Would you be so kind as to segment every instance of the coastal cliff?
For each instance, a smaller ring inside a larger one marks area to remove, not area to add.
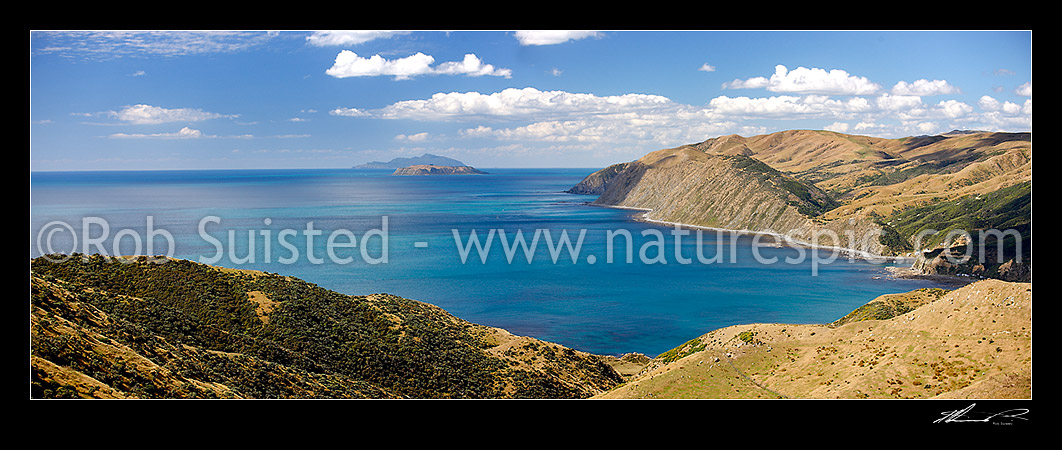
[[[981,245],[979,230],[1015,230],[1021,235],[1003,245],[1007,249],[1023,245],[1025,250],[1010,251],[1009,259],[993,262],[997,267],[1014,260],[1007,268],[1030,267],[1032,135],[1026,133],[954,132],[941,135],[886,139],[810,130],[793,130],[752,137],[723,136],[695,144],[655,151],[637,160],[610,166],[590,174],[567,192],[599,196],[592,204],[646,210],[645,219],[733,230],[781,234],[800,241],[841,248],[869,256],[923,257],[927,252],[957,245],[952,232],[967,231],[974,246]],[[927,275],[943,265],[925,264],[920,266]],[[980,270],[990,276],[995,270]]]
[[[414,176],[437,175],[459,175],[482,174],[487,173],[469,166],[447,166],[425,165],[411,165],[413,166],[402,167],[395,170],[391,175],[400,176]]]
[[[743,155],[711,155],[687,146],[657,151],[630,163],[610,167],[592,175],[568,192],[601,192],[592,204],[646,210],[644,219],[723,229],[775,233],[806,242],[817,240],[821,245],[842,247],[862,252],[880,253],[882,249],[876,238],[870,239],[864,230],[874,225],[864,218],[847,220],[840,224],[819,219],[823,214],[840,205],[823,190],[772,168],[754,158]],[[853,238],[842,233],[845,229],[861,231]]]

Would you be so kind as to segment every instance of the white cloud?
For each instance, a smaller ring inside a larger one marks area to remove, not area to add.
[[[730,82],[724,83],[720,86],[724,89],[758,89],[767,87],[771,81],[764,77],[754,77],[744,80],[736,79]]]
[[[700,71],[709,72],[713,72],[717,69],[715,67],[710,65],[706,63],[705,63],[697,70]]]
[[[896,95],[911,96],[928,96],[952,94],[956,94],[960,92],[958,88],[950,85],[946,80],[932,80],[920,79],[912,83],[908,83],[904,81],[900,81],[892,88],[891,92]]]
[[[922,103],[921,97],[917,96],[903,95],[892,95],[885,93],[875,99],[875,104],[880,108],[884,110],[905,110],[920,107]]]
[[[731,89],[746,88],[764,88],[770,92],[809,94],[842,95],[868,95],[877,93],[881,88],[878,84],[874,83],[863,77],[852,76],[843,70],[836,69],[827,71],[823,69],[799,67],[790,71],[783,65],[776,65],[774,74],[769,78],[755,77],[744,80],[736,80],[723,84],[723,88]]]
[[[175,122],[192,122],[220,118],[233,118],[239,116],[233,115],[225,115],[207,112],[198,109],[184,108],[170,109],[142,104],[128,106],[117,112],[108,113],[122,121],[134,124],[157,124]]]
[[[863,131],[877,129],[882,127],[876,123],[868,122],[863,122],[861,121],[854,126],[854,130],[859,131]]]
[[[111,138],[121,139],[126,138],[149,138],[172,139],[195,139],[207,137],[216,137],[205,135],[200,131],[186,127],[184,127],[175,133],[138,134],[115,133],[109,136]]]
[[[421,142],[426,141],[429,137],[429,133],[425,132],[410,135],[400,134],[394,137],[397,140],[404,141],[417,142]]]
[[[936,123],[932,122],[922,122],[915,124],[916,129],[923,134],[929,134],[936,131],[940,129],[940,128]]]
[[[521,45],[551,45],[563,43],[572,40],[577,40],[592,37],[601,37],[600,33],[595,31],[550,30],[523,30],[515,32],[515,36]]]
[[[496,93],[488,94],[469,92],[436,93],[430,99],[401,101],[387,107],[376,113],[383,118],[401,118],[425,120],[441,120],[489,117],[511,119],[531,119],[550,116],[608,114],[622,112],[644,111],[656,108],[675,106],[670,100],[662,96],[638,94],[629,94],[602,97],[591,94],[570,93],[562,91],[542,91],[532,88],[517,89],[511,88]]]
[[[1014,92],[1018,95],[1032,97],[1032,82],[1026,82],[1017,88]]]
[[[712,113],[720,116],[733,117],[792,118],[801,118],[811,116],[824,116],[848,114],[868,111],[872,107],[867,100],[862,98],[854,98],[843,101],[830,99],[824,96],[774,96],[766,98],[734,97],[721,96],[712,99],[708,104]]]
[[[419,52],[410,56],[393,60],[388,60],[377,54],[366,59],[349,50],[343,50],[336,57],[333,66],[326,70],[326,74],[338,78],[369,76],[394,76],[396,80],[408,79],[414,76],[443,74],[450,75],[484,76],[484,75],[508,77],[512,74],[509,69],[498,69],[489,64],[483,64],[481,60],[473,54],[467,54],[462,62],[449,62],[443,63],[436,68],[431,67],[435,60],[432,56]]]
[[[938,107],[945,117],[954,118],[962,117],[972,112],[973,108],[965,103],[954,100],[946,100],[938,103]]]
[[[981,108],[987,111],[998,111],[1002,109],[1002,103],[998,100],[988,95],[984,95],[979,99],[978,104]]]
[[[849,124],[841,122],[835,122],[831,124],[824,127],[824,130],[837,132],[840,133],[845,133],[849,128]]]
[[[355,45],[377,39],[388,38],[396,36],[409,34],[409,31],[358,30],[335,30],[331,31],[317,31],[306,37],[307,44],[320,47],[330,46]]]
[[[337,108],[329,112],[330,115],[349,117],[366,117],[372,115],[369,112],[355,108]]]
[[[35,31],[31,33],[32,54],[56,54],[67,57],[91,60],[111,60],[127,57],[138,57],[146,55],[169,57],[216,53],[233,53],[266,45],[280,34],[272,32],[246,31],[178,30],[152,31],[121,30],[110,31]]]
[[[507,69],[496,69],[493,65],[485,64],[474,54],[466,54],[462,62],[448,62],[440,64],[438,68],[433,71],[438,74],[453,75],[482,76],[501,76],[507,78],[511,77],[511,70]]]
[[[482,125],[460,131],[461,136],[471,138],[486,138],[524,143],[568,143],[654,146],[658,148],[699,141],[709,136],[740,131],[745,132],[750,130],[728,121],[711,121],[703,114],[690,114],[631,115],[598,117],[577,120],[543,121],[510,128],[495,128]]]

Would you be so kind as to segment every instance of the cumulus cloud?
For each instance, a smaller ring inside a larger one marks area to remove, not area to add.
[[[97,60],[112,60],[125,57],[157,56],[170,57],[216,53],[234,53],[267,45],[280,34],[274,32],[190,30],[186,31],[140,31],[132,30],[102,31],[35,31],[31,33],[32,54],[55,54],[76,59]]]
[[[844,133],[848,130],[850,125],[847,123],[839,122],[835,122],[831,124],[824,127],[824,130],[837,132],[840,133]]]
[[[881,91],[881,86],[863,77],[854,76],[843,70],[836,69],[827,71],[823,69],[799,67],[790,71],[783,65],[776,65],[775,73],[768,78],[762,77],[755,77],[744,80],[739,79],[723,84],[724,89],[753,89],[764,88],[770,92],[805,94],[843,95],[870,95]]]
[[[393,60],[388,60],[377,54],[366,59],[349,50],[343,50],[336,56],[333,66],[326,70],[326,74],[338,78],[370,76],[394,76],[396,80],[408,79],[415,76],[426,75],[435,75],[500,76],[509,78],[512,70],[495,68],[492,64],[484,64],[475,54],[467,54],[462,61],[441,63],[438,67],[432,67],[435,61],[434,57],[420,52],[410,56]]]
[[[1020,114],[1024,111],[1022,106],[1008,101],[1001,102],[995,98],[985,95],[979,99],[978,104],[984,111],[997,111],[1009,114]],[[1031,106],[1031,101],[1029,103]]]
[[[875,104],[880,108],[884,110],[903,110],[920,107],[922,103],[921,97],[909,95],[897,95],[883,94],[875,99]]]
[[[135,124],[157,124],[175,122],[193,122],[218,118],[233,118],[239,116],[233,115],[224,115],[216,113],[205,112],[199,109],[185,108],[170,109],[143,104],[128,106],[116,112],[110,112],[109,114],[124,122]]]
[[[306,37],[307,44],[320,47],[331,46],[354,45],[377,39],[388,38],[396,36],[409,34],[409,31],[360,30],[342,30],[338,31],[317,31]]]
[[[330,116],[331,115],[349,117],[367,117],[371,115],[369,112],[355,108],[344,108],[340,107],[329,111]]]
[[[426,141],[429,137],[429,133],[425,132],[409,135],[401,134],[395,136],[396,140],[404,141],[417,142],[421,142]]]
[[[971,106],[956,100],[946,100],[938,103],[938,107],[944,116],[950,118],[955,118],[964,116],[973,112],[973,108]]]
[[[960,92],[958,88],[950,85],[946,80],[931,80],[921,79],[911,83],[903,81],[898,82],[891,90],[892,94],[907,96],[928,96],[952,94],[956,94]]]
[[[521,45],[527,46],[534,45],[551,45],[563,43],[572,40],[577,40],[592,37],[599,37],[602,35],[598,31],[572,30],[524,30],[515,32],[515,36]]]
[[[430,99],[401,101],[384,108],[376,113],[381,118],[404,118],[426,120],[443,120],[490,117],[505,119],[532,119],[536,117],[547,116],[607,114],[621,112],[644,111],[654,108],[674,106],[672,102],[665,97],[655,95],[631,94],[612,96],[598,96],[591,94],[572,93],[561,91],[542,91],[532,88],[515,89],[511,88],[491,94],[468,92],[436,93]]]
[[[138,134],[115,133],[109,136],[111,138],[121,139],[130,138],[148,138],[171,139],[195,139],[207,137],[216,137],[205,135],[200,131],[186,127],[182,127],[179,131],[172,133]]]
[[[1014,92],[1018,95],[1032,97],[1032,82],[1026,82],[1017,88]]]
[[[770,82],[766,77],[754,77],[744,80],[736,79],[730,82],[724,83],[720,86],[724,89],[760,89],[769,86]]]
[[[717,69],[715,67],[706,63],[705,63],[697,70],[700,71],[709,72],[713,72]]]
[[[709,103],[709,108],[712,113],[719,116],[733,117],[790,118],[804,118],[814,116],[839,116],[870,111],[874,108],[865,98],[855,97],[844,100],[832,99],[826,96],[814,95],[807,96],[774,96],[766,98],[734,97],[721,96],[712,99]]]
[[[462,62],[448,62],[440,64],[433,73],[449,75],[486,76],[501,76],[507,78],[511,77],[511,70],[507,69],[496,69],[493,65],[485,64],[474,54],[466,54]]]
[[[628,145],[637,142],[645,142],[655,146],[670,146],[702,140],[708,136],[739,131],[746,132],[750,130],[728,121],[712,121],[702,114],[694,120],[680,115],[627,115],[571,120],[549,120],[506,128],[496,128],[482,125],[460,131],[460,135],[469,138],[486,138],[525,143],[535,142],[544,143]]]

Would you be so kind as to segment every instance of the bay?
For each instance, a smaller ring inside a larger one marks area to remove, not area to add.
[[[30,258],[52,253],[161,254],[228,267],[259,270],[293,276],[349,295],[388,293],[437,305],[460,318],[598,354],[642,353],[653,356],[716,328],[743,323],[829,323],[882,294],[938,286],[929,281],[890,279],[885,264],[844,258],[831,252],[757,245],[754,236],[706,231],[675,235],[675,227],[636,221],[635,211],[589,206],[594,197],[563,192],[596,169],[486,169],[486,175],[399,177],[386,170],[323,169],[77,172],[31,172],[30,223]],[[504,243],[513,244],[518,231],[529,246],[537,232],[538,243],[529,261],[520,247],[512,247],[508,257]],[[467,247],[473,231],[481,245],[491,244],[482,261],[475,246]],[[571,247],[560,246],[566,233]]]

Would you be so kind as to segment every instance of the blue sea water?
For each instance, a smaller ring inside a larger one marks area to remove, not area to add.
[[[438,305],[460,318],[598,354],[644,353],[653,356],[713,329],[740,323],[828,323],[879,295],[937,286],[928,281],[889,279],[884,264],[848,259],[831,252],[757,246],[752,236],[705,231],[676,236],[674,227],[637,221],[633,211],[586,205],[595,197],[563,193],[595,169],[486,169],[487,175],[463,176],[398,177],[385,170],[295,169],[283,170],[31,172],[30,256],[69,252],[166,255],[228,267],[262,270],[296,277],[347,294],[389,293]],[[541,234],[531,260],[516,246],[510,259],[505,250],[519,231],[529,246],[536,231]],[[495,230],[483,261],[473,245],[463,254],[473,231],[483,246]],[[609,232],[617,234],[609,262]],[[561,233],[566,233],[571,246],[562,248]],[[631,246],[626,245],[623,232],[631,234]]]

